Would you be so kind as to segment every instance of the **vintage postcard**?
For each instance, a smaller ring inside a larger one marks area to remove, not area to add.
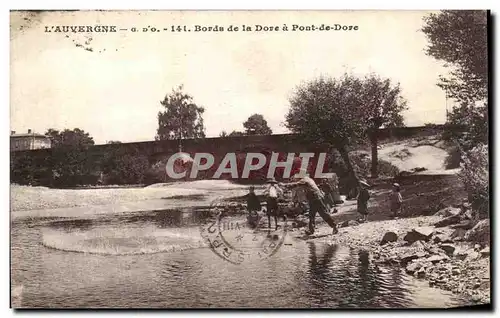
[[[297,308],[362,309],[491,307],[488,134],[490,17],[489,11],[136,11],[10,11],[10,147],[11,307],[16,309],[47,308]]]

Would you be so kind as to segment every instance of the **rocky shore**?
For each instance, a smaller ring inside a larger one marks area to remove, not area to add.
[[[490,225],[488,219],[479,221],[472,219],[469,205],[465,203],[460,206],[444,208],[432,216],[426,216],[360,223],[352,220],[344,222],[340,224],[339,234],[315,240],[324,240],[357,249],[362,249],[370,252],[371,259],[374,263],[395,266],[401,266],[410,275],[427,281],[431,287],[435,287],[450,291],[472,301],[477,304],[487,304],[491,302],[490,293]]]

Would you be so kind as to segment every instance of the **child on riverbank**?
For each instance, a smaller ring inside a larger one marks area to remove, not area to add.
[[[251,227],[255,228],[258,224],[259,218],[260,218],[258,212],[261,211],[261,204],[259,199],[255,193],[255,189],[254,186],[251,186],[247,195],[247,209],[249,213],[247,217],[248,222]]]
[[[358,212],[361,216],[361,217],[360,221],[365,222],[367,221],[368,210],[367,205],[368,207],[368,202],[370,198],[370,194],[368,190],[369,184],[364,181],[360,181],[359,184],[359,193],[357,199],[357,208]]]
[[[396,218],[400,216],[402,209],[402,204],[403,200],[400,191],[400,186],[398,183],[394,183],[392,192],[390,196],[390,205],[393,219],[394,218]]]
[[[278,229],[277,219],[279,212],[278,198],[283,196],[283,190],[279,187],[278,183],[274,178],[270,178],[267,182],[267,186],[264,192],[266,196],[267,202],[267,207],[268,225],[271,229],[271,216],[273,216],[275,221],[275,228]]]

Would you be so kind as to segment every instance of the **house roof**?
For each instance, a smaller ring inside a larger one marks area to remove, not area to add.
[[[24,137],[32,137],[45,138],[49,138],[49,137],[42,134],[34,133],[22,133],[20,134],[16,134],[10,135],[11,138]]]

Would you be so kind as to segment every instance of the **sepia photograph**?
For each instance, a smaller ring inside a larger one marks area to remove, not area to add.
[[[491,75],[492,16],[489,10],[442,10],[428,11],[327,10],[323,11],[10,10],[10,51],[10,308],[25,309],[434,309],[461,308],[491,310],[489,111]]]

